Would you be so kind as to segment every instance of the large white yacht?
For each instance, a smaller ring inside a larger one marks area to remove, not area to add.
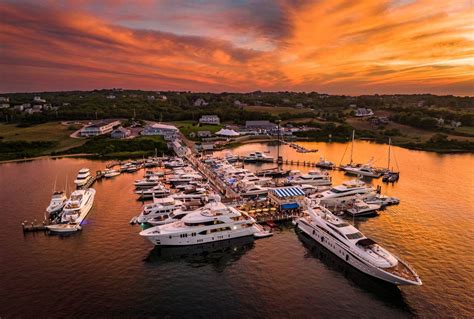
[[[219,202],[210,203],[199,209],[186,215],[179,221],[143,230],[140,235],[150,240],[153,244],[163,246],[170,246],[193,245],[253,235],[260,230],[254,226],[255,220],[243,212],[239,211],[235,208],[226,206]]]
[[[76,178],[74,182],[75,183],[77,187],[81,187],[85,185],[92,177],[90,174],[90,170],[87,168],[84,168],[80,169]]]
[[[87,215],[93,206],[94,198],[96,191],[92,188],[82,190],[77,190],[73,192],[63,208],[63,212],[60,220],[64,223],[68,222],[71,223],[75,223],[78,225],[80,225]]]
[[[309,236],[350,265],[369,275],[397,285],[421,285],[422,283],[420,279],[413,269],[407,264],[383,248],[374,241],[366,237],[353,226],[335,216],[327,209],[313,202],[314,203],[307,203],[306,216],[298,219],[296,223],[297,228]]]
[[[172,175],[167,178],[167,182],[170,183],[174,185],[186,184],[192,181],[199,181],[203,179],[203,175],[196,173],[187,173],[189,174]]]
[[[184,210],[185,208],[184,204],[181,201],[177,200],[170,196],[163,198],[154,198],[152,203],[143,205],[142,211],[141,212],[137,219],[137,222],[144,223],[153,218],[159,217],[163,215],[167,215],[175,210],[180,209]]]
[[[322,173],[321,171],[317,170],[311,170],[306,174],[300,175],[290,179],[290,183],[294,185],[300,185],[304,184],[318,186],[329,186],[332,184],[331,177],[326,173]]]
[[[358,180],[345,181],[342,185],[335,186],[330,189],[319,194],[315,195],[315,197],[320,199],[321,204],[332,205],[336,205],[345,204],[353,201],[359,198],[363,200],[369,198],[374,197],[376,194],[375,190],[371,187],[367,186],[363,181]]]

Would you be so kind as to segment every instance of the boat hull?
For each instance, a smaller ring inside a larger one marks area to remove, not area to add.
[[[181,239],[180,234],[175,234],[171,235],[171,239],[169,234],[143,235],[143,231],[141,234],[154,244],[154,245],[159,246],[181,246],[196,245],[213,242],[237,238],[249,236],[253,236],[256,230],[252,227],[247,227],[239,229],[230,231],[221,232],[218,234],[197,235],[193,237],[190,235]]]

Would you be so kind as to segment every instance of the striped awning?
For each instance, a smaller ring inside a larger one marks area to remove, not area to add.
[[[299,187],[283,187],[281,188],[276,188],[272,191],[277,197],[281,198],[285,198],[299,196],[304,196],[305,194],[303,190]]]

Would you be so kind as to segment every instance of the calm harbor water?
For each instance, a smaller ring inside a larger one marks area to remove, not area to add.
[[[447,155],[394,148],[395,157],[402,173],[399,183],[383,187],[383,193],[401,198],[401,205],[389,207],[376,218],[354,220],[361,231],[410,263],[421,277],[424,286],[398,288],[372,279],[348,266],[306,237],[296,234],[291,225],[284,225],[269,239],[254,241],[248,238],[193,247],[156,249],[138,235],[139,227],[129,225],[129,219],[139,213],[141,204],[133,194],[133,180],[141,177],[142,171],[98,182],[93,186],[97,191],[94,207],[87,219],[82,232],[68,236],[49,236],[42,233],[22,234],[20,224],[24,219],[42,219],[44,209],[48,204],[55,179],[62,186],[68,177],[70,190],[75,173],[82,167],[88,167],[93,171],[104,168],[104,162],[81,159],[42,160],[0,165],[0,294],[0,317],[67,317],[74,316],[103,317],[136,317],[140,316],[173,317],[279,318],[338,317],[396,318],[413,317],[472,317],[474,306],[474,164],[474,154]],[[286,159],[317,161],[321,155],[339,164],[348,144],[300,143],[309,148],[319,148],[319,153],[300,154],[286,146],[281,150]],[[356,141],[354,156],[355,162],[366,162],[373,155],[378,166],[386,165],[387,146]],[[235,149],[234,153],[243,155],[256,150],[268,151],[275,157],[277,147],[265,144],[246,144]],[[333,171],[333,182],[338,183],[348,179],[343,173]],[[248,165],[253,171],[262,167]],[[383,184],[379,179],[373,185]]]

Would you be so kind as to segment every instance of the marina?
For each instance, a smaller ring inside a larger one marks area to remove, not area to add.
[[[100,235],[96,231],[115,228],[126,230],[128,246],[133,244],[132,255],[137,255],[151,249],[151,260],[167,260],[162,257],[157,256],[154,252],[168,256],[173,250],[167,247],[155,248],[147,241],[139,240],[139,232],[143,229],[150,229],[174,222],[156,219],[151,222],[150,226],[137,225],[133,226],[128,225],[130,218],[139,213],[142,207],[142,202],[139,198],[139,194],[135,192],[134,181],[153,175],[148,171],[164,172],[156,174],[160,176],[160,183],[167,184],[167,180],[178,173],[190,174],[187,167],[189,166],[204,176],[204,180],[192,182],[191,187],[172,183],[165,187],[171,192],[167,195],[183,196],[178,194],[188,188],[189,200],[184,207],[183,215],[186,216],[188,211],[195,211],[200,204],[193,204],[194,196],[199,197],[194,189],[211,187],[205,192],[212,192],[220,197],[223,204],[230,207],[235,207],[244,212],[256,222],[264,227],[260,235],[256,235],[254,239],[263,238],[254,243],[251,251],[259,252],[259,260],[266,264],[268,256],[264,251],[268,253],[278,250],[286,251],[292,247],[290,243],[307,242],[303,234],[294,235],[295,229],[291,222],[306,217],[305,207],[294,208],[291,203],[279,202],[287,209],[283,211],[276,198],[242,198],[234,187],[226,183],[217,169],[210,167],[209,161],[207,157],[190,156],[190,161],[195,161],[195,166],[185,159],[188,164],[183,166],[178,164],[164,165],[168,161],[179,161],[172,159],[166,160],[154,168],[143,168],[131,173],[125,173],[110,179],[102,178],[100,173],[91,175],[97,176],[92,187],[98,191],[93,208],[84,221],[80,234],[76,234],[66,237],[68,242],[73,243],[82,237],[91,239]],[[416,212],[414,217],[407,213],[403,214],[412,197],[402,191],[405,187],[410,192],[410,187],[406,180],[413,182],[413,172],[403,166],[403,179],[396,184],[383,184],[381,180],[374,184],[375,179],[363,179],[364,183],[372,188],[375,196],[371,198],[372,203],[387,206],[386,210],[381,209],[377,217],[355,217],[342,212],[351,207],[345,203],[339,203],[332,206],[328,204],[327,207],[338,217],[361,230],[364,234],[374,238],[391,252],[397,253],[406,258],[412,267],[414,267],[423,282],[422,286],[403,290],[405,297],[397,297],[415,308],[422,307],[423,302],[412,295],[429,293],[431,298],[438,298],[432,295],[434,288],[428,266],[421,260],[406,252],[411,250],[410,243],[403,240],[390,225],[401,223],[406,230],[413,226],[413,218],[417,218],[420,212]],[[354,180],[351,176],[345,175],[343,171],[328,171],[332,178],[332,186],[314,186],[313,194],[300,195],[306,198],[317,198],[318,194],[324,193],[328,188],[340,185],[347,181]],[[272,169],[272,163],[252,164],[244,165],[246,172],[239,164],[235,166],[236,173],[240,174],[242,180],[255,182],[253,175],[259,171]],[[71,171],[71,176],[75,175],[80,168],[88,167],[91,172],[103,172],[108,163],[94,162],[79,160],[65,159],[52,162],[47,165],[57,165],[54,163],[73,163],[77,162],[75,171]],[[46,225],[41,222],[26,222],[23,226],[27,234],[29,229],[44,230]],[[270,189],[304,189],[299,185],[284,184],[264,187]],[[209,252],[210,247],[197,245],[185,250],[193,256],[202,249]],[[233,154],[245,156],[247,148],[255,148],[255,145],[245,145],[234,150]],[[337,158],[339,154],[335,153],[331,155],[322,144],[317,148],[329,158]],[[293,158],[292,153],[297,151],[283,146],[283,155],[289,159]],[[262,183],[271,182],[280,182],[290,177],[283,177],[262,179]],[[25,234],[25,241],[40,240],[42,236],[38,237]],[[396,308],[395,313],[410,316],[403,308]],[[226,252],[227,242],[221,242],[218,247]],[[51,193],[40,200],[45,208],[47,204],[47,196],[51,197]],[[275,150],[270,146],[259,145],[264,151],[266,146],[270,151],[270,156]],[[331,270],[329,277],[338,276],[339,270]],[[358,283],[358,287],[365,287],[365,283],[371,281],[367,278],[362,280],[364,283]],[[294,167],[283,165],[282,169],[291,172]],[[302,169],[301,175],[309,174],[312,169],[308,167],[306,171]],[[306,263],[290,254],[301,266]],[[384,305],[389,301],[385,301],[376,307],[387,309]],[[358,148],[371,145],[358,142]],[[397,204],[396,198],[401,200],[398,206],[388,206],[388,204]],[[220,153],[214,153],[213,158],[222,158]],[[310,238],[308,244],[313,245],[319,245]],[[396,239],[398,244],[394,246],[391,242],[391,238]],[[371,295],[371,287],[368,292],[364,289],[363,295],[367,294]],[[101,245],[110,249],[110,245],[105,242]],[[247,246],[236,246],[238,251]],[[41,214],[37,214],[37,220],[40,220]],[[116,163],[115,168],[120,167],[120,163]],[[297,252],[302,248],[292,248]],[[321,275],[328,276],[325,270]],[[104,205],[109,206],[113,210],[107,209]],[[109,198],[111,194],[116,194],[113,198]],[[347,281],[353,286],[353,280]],[[121,208],[114,208],[118,203]],[[433,213],[433,206],[428,205]],[[30,212],[28,217],[35,217]],[[124,266],[130,263],[121,262]],[[258,272],[255,276],[263,276]],[[344,260],[336,263],[343,264]],[[375,305],[379,302],[376,297]],[[156,301],[156,297],[149,299]],[[370,299],[363,299],[366,303]],[[306,265],[305,272],[309,271]],[[62,241],[57,245],[66,243]],[[123,265],[117,265],[120,269]],[[180,266],[186,267],[185,263]],[[145,204],[150,203],[148,199]],[[63,238],[64,234],[58,237]],[[232,242],[228,243],[233,247]],[[386,291],[387,287],[381,290]],[[283,263],[287,259],[283,258]],[[280,276],[278,282],[282,280]]]

